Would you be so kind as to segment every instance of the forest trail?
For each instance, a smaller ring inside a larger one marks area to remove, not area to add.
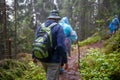
[[[78,62],[78,49],[76,46],[75,48],[72,52],[72,58],[68,60],[69,69],[68,67],[67,71],[66,69],[64,73],[59,76],[59,80],[82,80],[80,77],[79,73]],[[89,45],[82,47],[79,48],[80,52],[80,58],[83,58],[88,51],[88,49],[93,48],[97,48],[101,49],[103,46],[102,41],[99,41],[99,42]]]

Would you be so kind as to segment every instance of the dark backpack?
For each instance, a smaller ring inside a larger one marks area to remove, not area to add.
[[[47,27],[46,27],[44,23],[41,25],[41,31],[40,29],[39,33],[37,37],[34,41],[32,45],[32,51],[35,57],[39,59],[43,59],[48,57],[49,55],[49,51],[52,46],[52,37],[51,28],[55,26],[57,23],[53,23]]]

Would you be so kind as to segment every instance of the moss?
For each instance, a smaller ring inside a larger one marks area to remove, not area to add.
[[[40,63],[38,63],[38,65],[35,64],[31,61],[29,61],[29,58],[27,58],[29,55],[26,57],[25,55],[23,56],[22,54],[22,58],[18,58],[21,59],[25,58],[25,61],[26,59],[28,63],[26,65],[26,61],[25,63],[23,59],[22,61],[24,62],[21,62],[15,59],[5,59],[0,61],[0,80],[45,80],[46,78],[45,72],[43,68],[42,68]]]
[[[92,37],[88,37],[86,40],[79,42],[79,46],[83,46],[95,43],[100,40],[102,39],[100,38],[102,37],[98,36],[97,32],[96,35],[95,33]]]
[[[104,42],[103,52],[104,52],[108,54],[113,52],[117,50],[120,50],[120,29],[117,33],[110,38]]]
[[[28,65],[25,64],[13,59],[3,59],[5,60],[1,60],[0,63],[0,80],[15,80],[17,78],[22,76],[23,74],[24,76],[24,71],[27,70],[28,66]]]

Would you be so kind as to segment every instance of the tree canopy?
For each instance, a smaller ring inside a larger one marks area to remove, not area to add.
[[[30,51],[30,46],[32,41],[34,37],[34,33],[37,27],[38,26],[45,21],[48,16],[50,11],[53,9],[58,9],[62,17],[66,16],[68,17],[73,28],[74,29],[77,31],[78,37],[79,40],[83,40],[95,33],[97,31],[102,31],[106,30],[109,23],[115,14],[120,15],[120,8],[119,10],[120,4],[120,0],[1,0],[0,3],[0,32],[1,38],[0,42],[3,42],[3,44],[0,44],[2,46],[4,46],[4,48],[8,49],[7,45],[6,47],[5,45],[9,43],[7,40],[9,41],[10,38],[12,47],[13,48],[15,48],[17,44],[17,48],[18,46],[19,48],[18,52],[26,50],[26,48],[28,48],[27,51]],[[31,35],[33,35],[32,37],[27,37]],[[15,53],[16,52],[13,50],[11,50],[15,52],[12,53]],[[29,43],[24,43],[27,42]],[[25,45],[20,45],[23,44]],[[29,49],[28,47],[29,45]]]

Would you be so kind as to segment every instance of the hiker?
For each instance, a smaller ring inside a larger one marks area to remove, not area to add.
[[[110,33],[111,35],[115,34],[118,29],[119,29],[120,23],[117,15],[115,15],[113,20],[111,21],[109,25]]]
[[[77,39],[77,34],[76,33],[72,28],[67,17],[63,17],[60,21],[59,24],[62,26],[66,37],[65,42],[65,47],[66,45],[68,59],[71,59],[71,48],[72,42],[76,41]],[[64,70],[64,66],[65,65],[61,64],[60,74],[63,74]]]
[[[63,28],[64,32],[66,36],[65,43],[67,49],[67,53],[69,60],[71,57],[71,46],[73,41],[74,43],[77,39],[77,34],[76,33],[72,28],[67,17],[63,17],[60,21],[59,23]]]
[[[34,52],[32,56],[33,58],[33,62],[35,62],[36,64],[37,60],[37,59],[41,62],[46,72],[46,80],[58,80],[60,68],[61,63],[62,61],[63,65],[65,65],[66,70],[68,66],[67,63],[67,59],[66,48],[64,43],[65,39],[65,35],[62,27],[58,24],[58,22],[61,18],[59,15],[58,11],[56,10],[52,10],[50,13],[50,14],[47,19],[48,20],[44,22],[44,23],[46,27],[52,24],[53,23],[57,23],[54,27],[51,28],[52,32],[52,46],[53,44],[52,48],[52,52],[48,52],[51,54],[47,57],[49,58],[41,59],[39,59],[35,57]],[[41,29],[39,26],[36,32],[36,36],[40,35],[38,34]]]

